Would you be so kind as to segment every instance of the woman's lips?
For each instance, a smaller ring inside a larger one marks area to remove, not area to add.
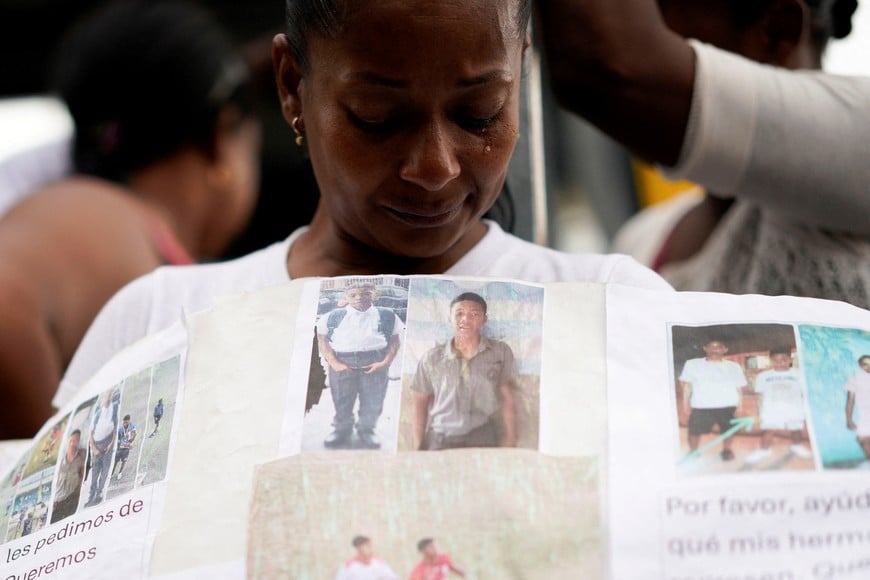
[[[441,210],[429,211],[417,209],[400,209],[389,207],[386,208],[391,214],[399,220],[409,225],[417,227],[439,227],[444,225],[451,221],[461,210],[464,202],[460,202],[455,205],[445,210]]]

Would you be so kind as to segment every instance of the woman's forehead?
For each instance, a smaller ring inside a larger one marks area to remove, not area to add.
[[[426,68],[431,69],[442,65],[455,74],[478,76],[483,70],[495,66],[509,67],[513,53],[519,53],[524,39],[517,31],[515,0],[477,1],[435,0],[373,0],[359,3],[359,8],[347,16],[339,34],[331,38],[317,37],[309,39],[311,69],[343,67],[345,74],[363,69],[379,73],[391,72],[398,76]]]
[[[523,39],[512,26],[504,26],[502,22],[508,1],[486,3],[486,8],[479,12],[471,11],[464,2],[456,12],[445,7],[458,3],[416,0],[409,2],[387,0],[383,5],[375,1],[372,10],[358,12],[346,21],[342,33],[333,38],[314,37],[309,40],[308,58],[312,76],[321,73],[334,81],[345,82],[378,78],[377,84],[395,86],[441,83],[451,86],[466,85],[483,77],[511,83],[521,75]],[[418,12],[413,9],[414,4],[424,4],[429,9]]]

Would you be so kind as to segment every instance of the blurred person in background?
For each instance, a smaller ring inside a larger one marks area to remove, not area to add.
[[[679,289],[808,296],[842,300],[870,308],[870,194],[866,144],[870,129],[870,79],[829,75],[813,70],[789,71],[783,69],[818,69],[828,40],[848,36],[857,0],[714,0],[702,3],[691,0],[554,0],[538,4],[554,89],[560,101],[644,158],[666,167],[668,175],[693,180],[718,196],[737,200],[733,203],[709,196],[675,226],[655,252],[654,264]]]
[[[164,264],[187,264],[196,259],[218,256],[248,221],[256,198],[258,179],[259,126],[248,104],[247,69],[226,36],[207,13],[181,2],[125,0],[111,3],[79,25],[61,47],[54,77],[54,87],[69,108],[75,124],[73,163],[77,173],[36,192],[12,209],[0,223],[0,438],[31,436],[51,412],[51,396],[76,347],[101,306],[125,283]]]

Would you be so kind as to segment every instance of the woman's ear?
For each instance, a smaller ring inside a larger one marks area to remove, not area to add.
[[[272,44],[272,56],[274,73],[283,115],[287,122],[291,123],[294,118],[302,115],[302,107],[299,88],[303,78],[301,68],[296,59],[288,38],[285,34],[279,34],[274,37]]]
[[[761,62],[782,67],[794,68],[806,58],[805,51],[809,49],[810,23],[808,8],[802,0],[773,0],[753,31],[756,52]]]

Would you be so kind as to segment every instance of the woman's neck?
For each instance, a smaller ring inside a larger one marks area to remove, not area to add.
[[[319,207],[309,227],[292,246],[287,259],[287,268],[291,278],[310,277],[322,277],[346,275],[366,275],[388,273],[412,275],[417,274],[440,274],[445,272],[463,257],[485,236],[487,229],[483,222],[479,222],[446,251],[436,256],[424,257],[407,257],[386,252],[362,243],[339,230]]]
[[[211,253],[205,243],[207,227],[209,197],[204,176],[208,170],[200,153],[193,151],[183,151],[168,159],[157,162],[134,174],[128,181],[128,185],[137,195],[139,199],[153,210],[164,222],[190,255],[200,257]]]

